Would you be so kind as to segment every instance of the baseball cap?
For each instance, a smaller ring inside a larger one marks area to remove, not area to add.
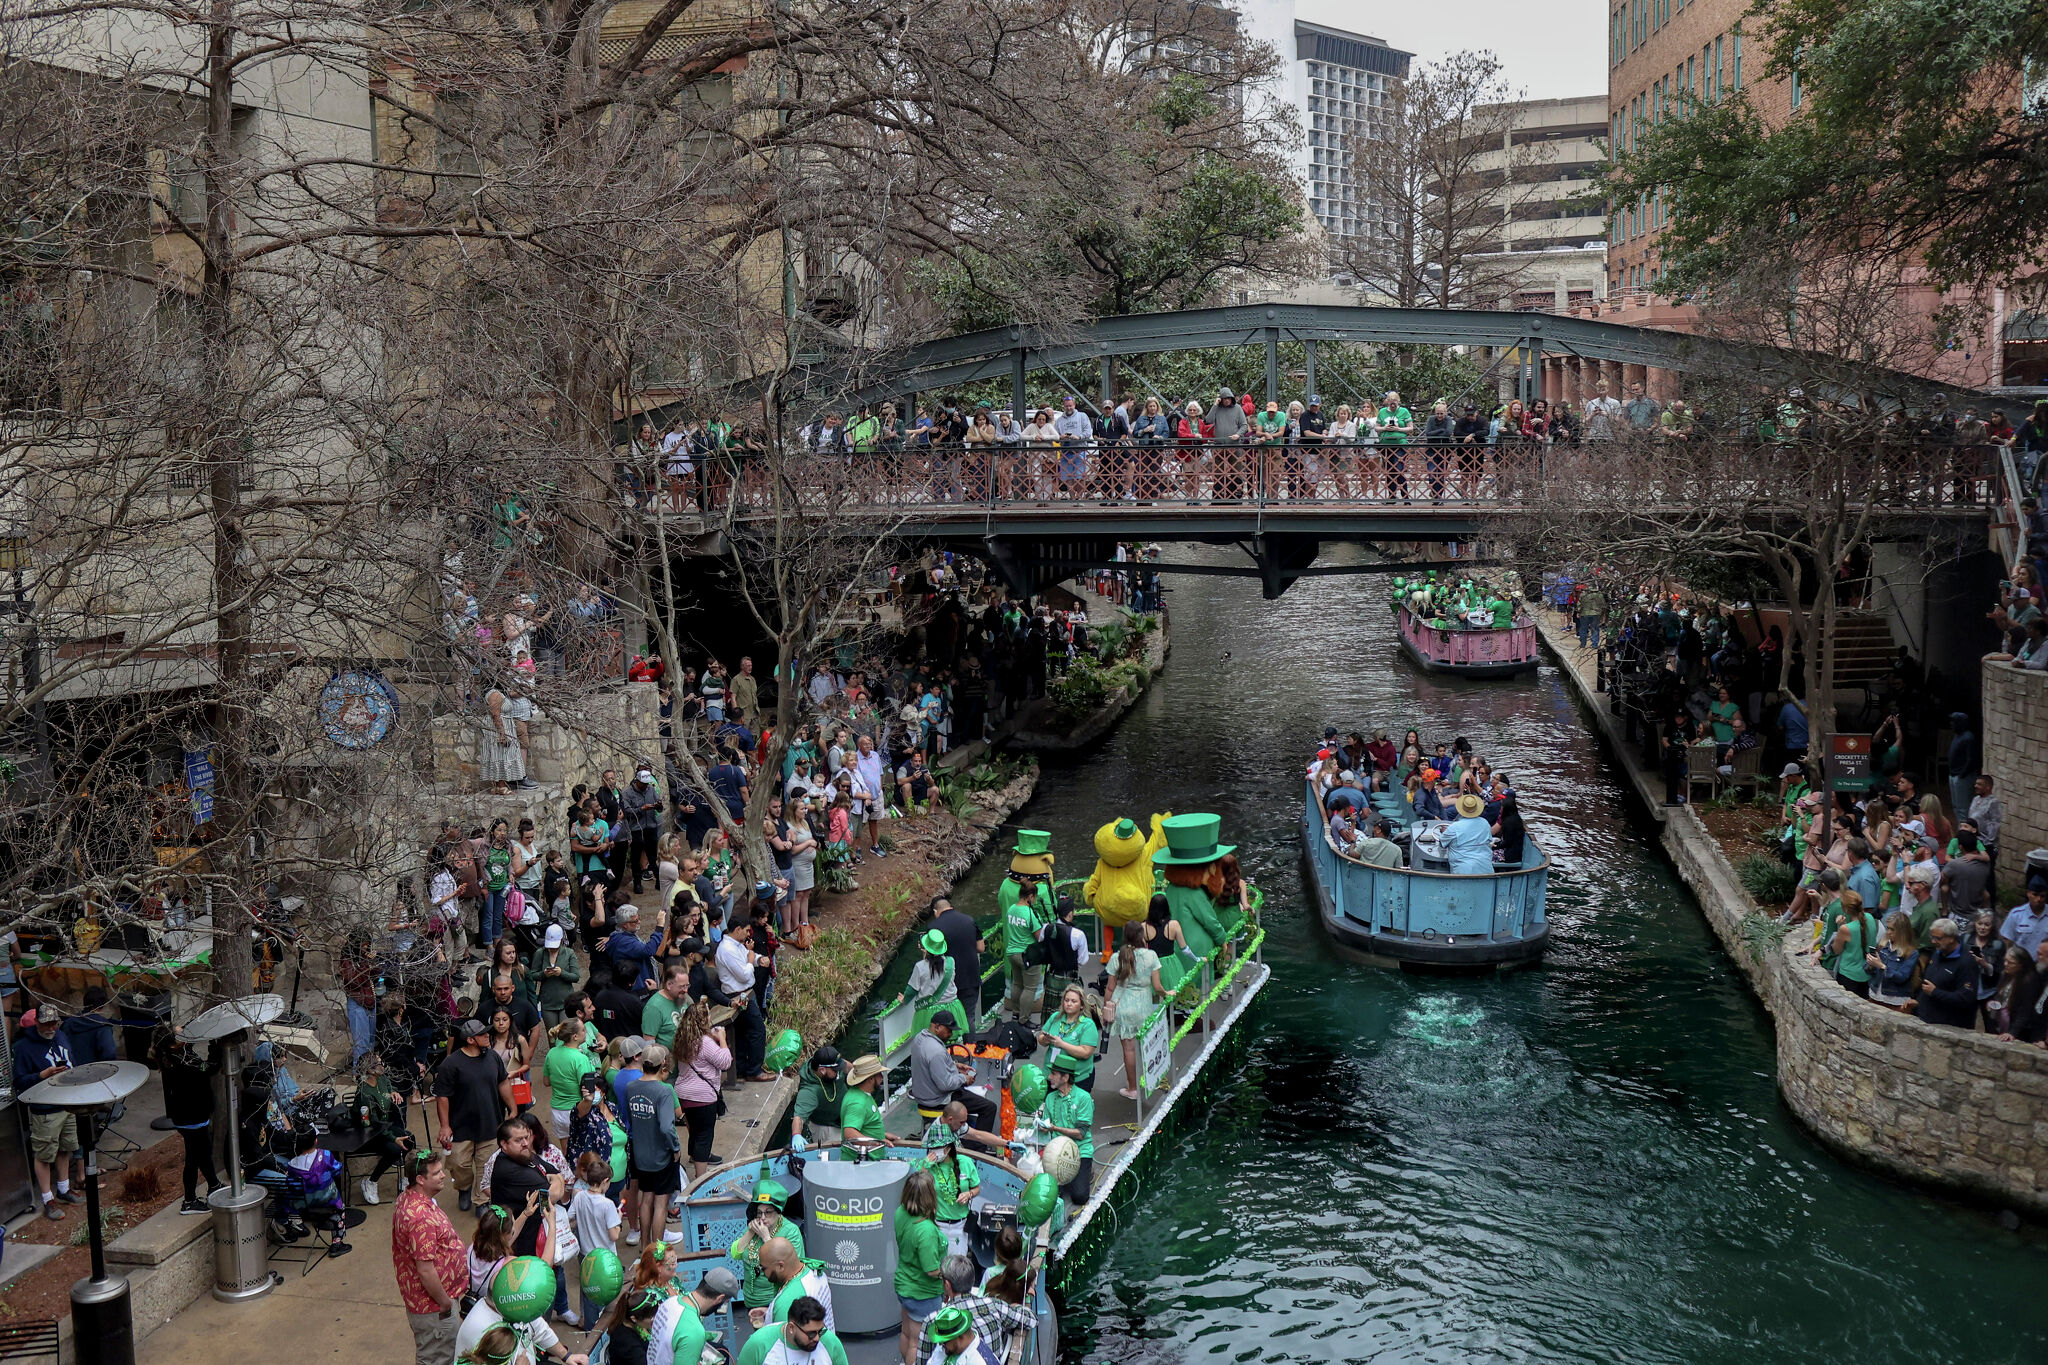
[[[835,1068],[842,1064],[840,1055],[834,1047],[828,1044],[817,1049],[812,1058],[812,1067],[820,1069]]]
[[[463,1020],[458,1029],[460,1038],[467,1039],[485,1035],[488,1031],[483,1021],[473,1018]]]
[[[564,937],[562,928],[558,925],[549,925],[545,932],[543,941],[546,948],[558,948],[562,945]]]
[[[1803,770],[1799,764],[1795,763],[1788,763],[1781,772],[1781,778],[1787,778],[1802,775]]]
[[[1320,396],[1315,394],[1310,394],[1306,401],[1311,406],[1319,405],[1321,401]]]
[[[705,1292],[727,1298],[737,1297],[741,1291],[740,1282],[733,1272],[722,1266],[715,1266],[704,1274],[697,1287]]]

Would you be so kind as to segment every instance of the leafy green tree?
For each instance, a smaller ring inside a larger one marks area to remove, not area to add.
[[[1645,133],[1609,178],[1617,202],[1660,193],[1672,215],[1661,244],[1673,291],[1710,287],[1741,272],[1763,252],[1808,264],[1845,251],[1903,266],[1924,263],[1942,287],[1971,287],[2009,279],[2043,262],[2048,243],[2037,227],[2048,206],[2048,93],[2039,88],[2048,60],[2048,7],[2033,0],[1758,0],[1748,25],[1762,34],[1763,76],[1796,83],[1797,101],[1787,117],[1765,117],[1757,82],[1716,102],[1686,104]]]

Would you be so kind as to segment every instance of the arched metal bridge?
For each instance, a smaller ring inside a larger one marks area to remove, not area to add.
[[[1514,353],[1520,396],[1535,396],[1539,366],[1546,356],[1663,370],[1752,377],[1766,385],[1802,382],[1819,391],[1812,375],[1822,369],[1892,401],[1917,406],[1939,386],[1923,378],[1879,367],[1827,360],[1802,361],[1797,353],[1771,347],[1597,320],[1539,313],[1327,305],[1264,304],[1109,317],[1068,327],[1003,326],[922,343],[893,360],[884,379],[865,385],[855,397],[870,401],[914,392],[935,394],[972,383],[1009,378],[1013,411],[1023,412],[1027,374],[1050,369],[1076,394],[1109,393],[1111,363],[1122,357],[1255,345],[1265,348],[1265,399],[1283,399],[1281,390],[1280,346],[1291,341],[1305,344],[1306,392],[1317,392],[1317,345],[1322,342],[1439,347],[1485,347]]]

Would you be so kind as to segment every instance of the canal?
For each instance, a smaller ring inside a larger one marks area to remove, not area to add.
[[[1775,1095],[1772,1029],[1661,854],[1553,669],[1514,683],[1464,683],[1427,677],[1400,659],[1382,577],[1306,579],[1269,604],[1250,580],[1172,579],[1173,651],[1165,673],[1103,746],[1081,761],[1049,767],[1021,823],[1053,830],[1062,875],[1087,875],[1094,828],[1115,814],[1142,818],[1156,807],[1217,810],[1249,873],[1268,890],[1270,984],[1248,1059],[1214,1088],[1209,1109],[1136,1203],[1104,1264],[1068,1305],[1061,1351],[1067,1361],[1733,1361],[1997,1365],[2048,1360],[2033,1296],[2048,1279],[2048,1234],[1866,1174],[1833,1158],[1797,1125]],[[1516,782],[1532,830],[1552,854],[1552,948],[1543,967],[1496,979],[1421,978],[1339,961],[1304,902],[1298,845],[1300,778],[1325,726],[1421,730],[1429,742],[1461,734]],[[957,891],[962,907],[987,915],[1006,858],[990,856]]]

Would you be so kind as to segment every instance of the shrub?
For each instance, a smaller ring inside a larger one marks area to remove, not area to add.
[[[1798,869],[1787,866],[1776,858],[1752,853],[1737,866],[1738,879],[1752,898],[1761,905],[1773,905],[1788,902],[1795,891],[1798,879]]]

